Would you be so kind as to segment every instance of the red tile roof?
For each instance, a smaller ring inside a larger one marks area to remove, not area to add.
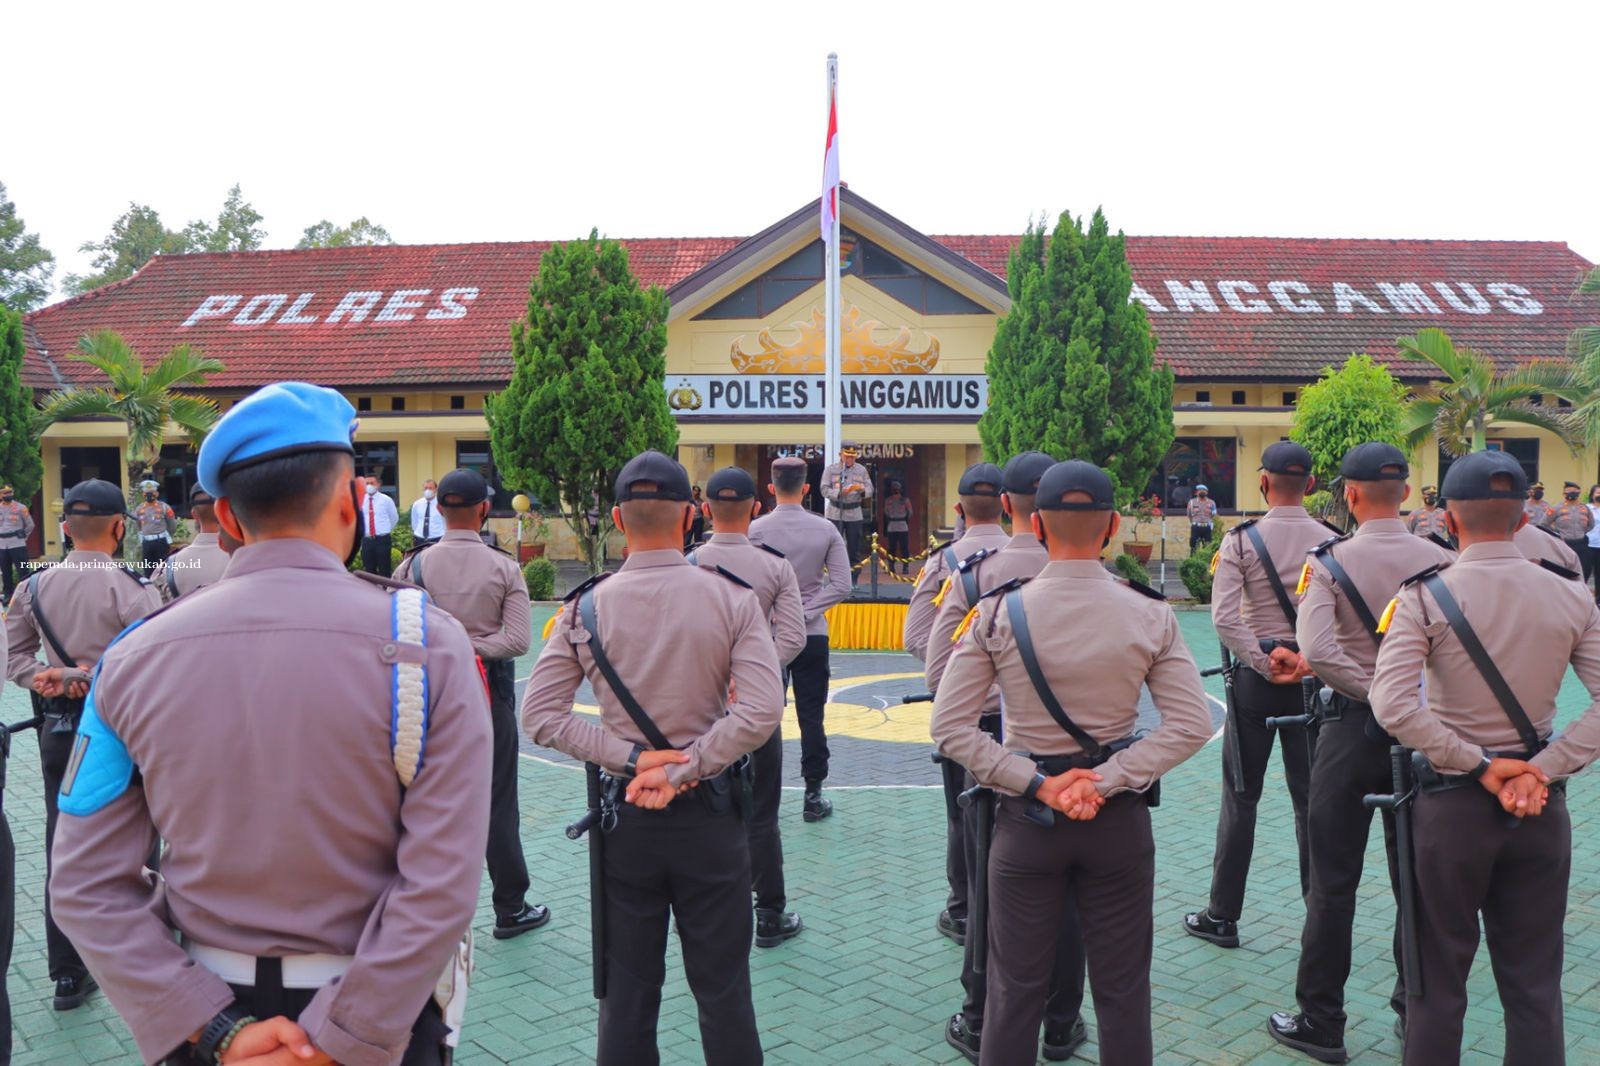
[[[97,372],[66,357],[81,336],[96,329],[117,329],[149,360],[186,341],[227,364],[209,384],[232,391],[295,376],[341,386],[495,385],[510,376],[509,324],[525,312],[527,289],[547,242],[268,251],[159,257],[128,280],[29,314],[24,380],[37,389],[93,380]],[[1414,367],[1395,358],[1394,338],[1433,324],[1509,363],[1562,355],[1570,330],[1595,318],[1592,306],[1571,299],[1588,263],[1561,243],[1128,237],[1129,260],[1159,340],[1158,354],[1188,380],[1306,380],[1352,351],[1370,351],[1415,378]],[[739,243],[735,237],[625,240],[633,268],[644,282],[668,287],[705,267]],[[1001,277],[1016,236],[949,236],[932,238]]]

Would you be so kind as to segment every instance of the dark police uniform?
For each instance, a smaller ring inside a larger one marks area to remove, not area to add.
[[[1208,909],[1184,916],[1185,931],[1226,947],[1238,946],[1237,931],[1253,849],[1257,810],[1275,735],[1264,723],[1267,717],[1298,715],[1303,710],[1300,684],[1277,684],[1269,680],[1269,649],[1278,645],[1293,646],[1296,615],[1291,598],[1308,552],[1328,538],[1331,529],[1311,517],[1302,506],[1273,506],[1263,518],[1231,528],[1216,558],[1212,600],[1214,626],[1240,665],[1235,676],[1235,704],[1244,792],[1235,792],[1231,785],[1231,745],[1223,744],[1223,791]],[[1309,889],[1306,820],[1311,756],[1305,726],[1290,725],[1277,730],[1286,781],[1293,806],[1302,895]],[[1308,451],[1293,442],[1278,442],[1263,450],[1262,469],[1269,473],[1307,475],[1313,465]],[[1271,571],[1264,565],[1257,537],[1272,559]]]
[[[515,686],[515,659],[527,651],[532,640],[528,592],[519,567],[508,554],[486,544],[474,529],[452,528],[406,557],[395,577],[423,587],[434,602],[462,624],[472,642],[487,685],[495,753],[491,775],[490,826],[486,854],[496,920],[494,937],[505,940],[544,925],[551,915],[547,907],[526,903],[530,882],[520,835],[521,815],[517,794],[519,752]],[[438,484],[438,502],[445,507],[474,507],[490,498],[490,487],[478,471],[462,468],[448,473]]]
[[[1600,754],[1600,699],[1559,737],[1550,742],[1557,694],[1569,663],[1592,697],[1600,697],[1600,612],[1583,584],[1528,560],[1509,541],[1475,542],[1437,576],[1524,715],[1540,749],[1535,755],[1453,625],[1429,577],[1410,583],[1398,595],[1370,689],[1375,718],[1400,742],[1425,757],[1441,780],[1424,788],[1414,805],[1415,876],[1420,907],[1422,994],[1407,996],[1406,1066],[1447,1066],[1460,1060],[1468,972],[1480,941],[1480,913],[1505,1016],[1505,1063],[1515,1066],[1564,1062],[1562,975],[1563,932],[1571,861],[1571,825],[1564,792],[1553,782],[1543,813],[1516,821],[1474,778],[1490,753],[1526,757],[1553,779],[1576,773]],[[1457,460],[1445,477],[1444,494],[1449,501],[1520,497],[1527,483],[1518,463],[1501,452],[1482,452]],[[1490,479],[1503,474],[1513,488],[1496,490]],[[1417,678],[1425,671],[1426,701]]]
[[[1411,534],[1398,517],[1365,521],[1352,536],[1330,540],[1311,553],[1304,572],[1296,633],[1300,649],[1321,682],[1332,689],[1330,711],[1320,726],[1310,779],[1309,827],[1311,874],[1296,991],[1300,1013],[1274,1013],[1269,1024],[1277,1040],[1327,1061],[1344,1062],[1344,986],[1351,967],[1352,927],[1372,813],[1362,802],[1363,795],[1391,790],[1390,739],[1374,724],[1368,694],[1382,636],[1376,631],[1382,611],[1405,579],[1426,568],[1449,561],[1454,555],[1430,540]],[[1343,458],[1341,474],[1347,483],[1403,482],[1410,472],[1406,457],[1394,446],[1373,442],[1352,448]],[[1393,818],[1385,812],[1383,830],[1392,887],[1399,894]],[[1398,974],[1400,959],[1398,932],[1395,941],[1397,976],[1390,1004],[1404,1018],[1404,985]]]
[[[1035,1062],[1048,984],[1055,968],[1062,899],[1073,895],[1079,911],[1094,994],[1101,1061],[1110,1065],[1152,1062],[1150,970],[1153,939],[1154,844],[1146,792],[1161,775],[1200,749],[1211,734],[1210,716],[1195,665],[1170,607],[1149,589],[1141,592],[1112,577],[1098,561],[1050,561],[1033,580],[984,599],[949,664],[936,697],[932,731],[940,750],[1000,794],[988,883],[990,904],[987,1006],[980,1061],[985,1066],[1021,1066]],[[1074,821],[1045,808],[1042,826],[1027,813],[1044,775],[1089,764],[1103,777],[1094,787],[1107,801],[1092,820]],[[1038,484],[1039,508],[1112,510],[1110,478],[1089,463],[1069,462],[1051,467]],[[1148,686],[1163,721],[1151,734],[1110,754],[1104,746],[1133,737],[1141,688]],[[1006,734],[1003,745],[979,725],[984,706],[996,682],[1002,691]],[[1073,725],[1100,749],[1095,756],[1048,709],[1038,684],[1060,702]],[[1035,682],[1019,648],[1019,618],[1026,620],[1041,677]],[[1068,492],[1088,492],[1092,503],[1064,503]]]
[[[487,826],[490,729],[483,685],[462,626],[413,588],[354,574],[323,544],[293,536],[254,541],[236,550],[222,581],[185,597],[119,638],[101,660],[63,790],[53,885],[59,918],[129,1028],[145,1062],[213,1062],[208,1046],[245,1016],[296,1018],[317,1048],[347,1066],[441,1063],[452,1008],[438,1004],[444,977],[461,993],[463,938],[476,911]],[[296,381],[269,385],[236,404],[213,428],[198,454],[199,481],[220,499],[237,471],[302,451],[351,451],[356,412],[339,393]],[[166,845],[159,885],[148,882],[140,867],[157,833]]]
[[[72,669],[85,681],[118,633],[162,605],[155,587],[104,553],[73,550],[60,567],[38,572],[18,587],[5,619],[9,645],[7,677],[21,687],[30,688],[36,674],[47,667]],[[31,692],[36,712],[46,716],[38,735],[46,808],[47,871],[52,868],[58,815],[57,796],[70,759],[84,700],[62,696],[47,699]],[[81,1001],[80,989],[90,986],[82,957],[58,925],[52,892],[45,890],[46,938],[51,979],[57,982],[56,1009],[68,1009]],[[64,496],[64,515],[124,516],[127,507],[119,487],[95,478],[72,487]],[[35,657],[42,652],[46,663]]]
[[[746,830],[729,799],[739,784],[724,773],[770,737],[782,714],[782,687],[770,626],[754,594],[736,581],[690,564],[679,550],[632,551],[618,573],[592,585],[594,632],[582,622],[582,589],[565,606],[526,686],[522,709],[523,727],[534,741],[626,777],[649,740],[597,664],[591,640],[597,642],[621,683],[669,745],[690,755],[689,762],[666,767],[673,786],[701,782],[660,811],[622,803],[604,846],[606,995],[600,1004],[597,1061],[603,1066],[652,1066],[660,1060],[656,1039],[670,913],[675,918],[688,982],[698,1004],[702,1050],[711,1066],[757,1066],[763,1061],[748,975],[752,929],[750,862]],[[646,452],[629,462],[617,478],[616,499],[651,498],[690,502],[690,485],[681,465],[658,453]],[[601,707],[599,723],[572,713],[574,695],[586,677]],[[655,490],[634,489],[640,482],[655,482]]]

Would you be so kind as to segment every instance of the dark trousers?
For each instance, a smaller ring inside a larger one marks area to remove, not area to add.
[[[780,806],[783,753],[781,729],[776,729],[766,742],[751,753],[753,811],[747,829],[755,907],[762,910],[784,911],[787,902],[783,866],[783,852],[778,819]]]
[[[509,917],[522,909],[530,885],[520,834],[520,810],[518,802],[518,727],[514,691],[514,662],[510,660],[485,660],[484,665],[488,677],[493,737],[490,824],[486,855],[487,865],[492,884],[492,900],[497,917]]]
[[[848,520],[835,520],[836,527],[840,530],[845,542],[853,580],[859,580],[860,572],[855,569],[865,556],[864,529],[864,519]]]
[[[1198,547],[1208,543],[1213,534],[1213,527],[1208,525],[1192,525],[1189,540],[1189,549],[1191,553]]]
[[[47,854],[47,876],[44,894],[45,904],[45,925],[49,974],[52,980],[68,977],[83,977],[88,973],[81,957],[54,920],[50,900],[49,877],[54,865],[51,854],[58,815],[58,796],[76,737],[75,731],[53,732],[54,719],[46,719],[38,732],[38,740],[46,809],[45,845]]]
[[[1310,877],[1306,828],[1310,770],[1309,742],[1306,729],[1298,725],[1269,731],[1264,718],[1302,713],[1301,685],[1276,685],[1247,667],[1240,667],[1236,672],[1235,697],[1245,793],[1235,793],[1231,787],[1230,746],[1223,744],[1223,792],[1219,817],[1209,909],[1213,917],[1237,921],[1241,914],[1253,848],[1258,806],[1276,731],[1278,737],[1285,776],[1293,808],[1302,897],[1309,891]]]
[[[1074,898],[1080,919],[1098,1027],[1100,1062],[1105,1066],[1149,1066],[1153,1057],[1150,980],[1155,851],[1149,809],[1142,796],[1126,794],[1109,801],[1092,821],[1072,822],[1058,814],[1052,829],[1040,826],[1024,817],[1025,802],[1010,796],[999,800],[989,874],[990,901],[987,1018],[983,1027],[981,1066],[1032,1066],[1038,1055],[1038,1038],[1052,972],[1056,969],[1063,899]]]
[[[1562,994],[1563,936],[1571,861],[1571,825],[1564,795],[1553,790],[1544,812],[1513,827],[1495,799],[1476,785],[1417,798],[1414,819],[1423,996],[1407,998],[1406,1066],[1450,1066],[1459,1062],[1467,995],[1466,982],[1480,940],[1479,913],[1504,1014],[1506,1066],[1558,1066],[1565,1061]]]
[[[14,844],[7,817],[0,810],[0,1064],[10,1064],[13,1047],[10,1001],[5,976],[9,971],[14,944],[15,922],[15,851]],[[3,787],[3,765],[0,765],[0,787]]]
[[[391,534],[386,534],[379,536],[367,536],[363,538],[361,546],[361,556],[362,568],[365,572],[387,577],[392,575]]]
[[[963,767],[949,759],[941,759],[940,764],[947,817],[947,880],[949,887],[946,909],[954,919],[968,916],[968,901],[974,872],[971,868],[974,852],[970,827],[976,817],[970,807],[964,810],[958,804],[958,796],[976,783]],[[999,741],[1002,734],[1002,718],[1000,714],[985,714],[979,720],[979,727]]]
[[[270,987],[258,979],[258,987],[230,985],[239,1008],[257,1018],[264,1019],[281,1015],[295,1020],[310,1004],[317,990],[288,989]],[[413,1027],[411,1040],[400,1061],[400,1066],[439,1066],[448,1061],[443,1043],[450,1030],[430,996]],[[202,1066],[202,1060],[193,1053],[192,1045],[186,1044],[165,1059],[167,1066]],[[258,961],[258,975],[263,964]]]
[[[822,782],[828,775],[829,751],[824,723],[824,714],[830,676],[828,636],[824,635],[809,635],[804,648],[789,665],[788,669],[801,737],[801,768],[803,780],[808,784]]]
[[[1594,551],[1585,537],[1564,541],[1574,552],[1579,560],[1583,579],[1587,583],[1590,579],[1594,571]]]
[[[1311,874],[1296,989],[1298,1005],[1317,1028],[1335,1036],[1343,1033],[1345,1024],[1344,989],[1351,967],[1353,919],[1373,812],[1361,802],[1364,795],[1392,790],[1389,745],[1374,725],[1369,705],[1336,697],[1343,717],[1321,724],[1310,776],[1308,825]],[[1381,817],[1391,888],[1398,903],[1398,864],[1392,816],[1386,813]],[[1397,977],[1389,1002],[1398,1015],[1405,1016],[1405,990],[1402,978],[1397,911],[1393,946]]]
[[[4,599],[8,602],[18,584],[27,576],[23,567],[29,558],[25,542],[21,540],[0,540],[0,590]]]
[[[163,562],[168,556],[170,552],[170,540],[159,537],[153,538],[141,538],[141,557],[143,562],[154,565]]]
[[[910,554],[910,539],[909,530],[892,531],[886,531],[886,548],[890,555],[898,559],[907,559]]]
[[[745,827],[734,813],[712,814],[693,792],[658,813],[623,805],[616,827],[605,838],[607,996],[599,1004],[598,1066],[657,1066],[660,1060],[656,1036],[663,982],[669,917],[675,919],[687,981],[697,1003],[701,1044],[707,1066],[759,1066],[763,1059],[750,986],[749,955],[753,931],[749,853]]]

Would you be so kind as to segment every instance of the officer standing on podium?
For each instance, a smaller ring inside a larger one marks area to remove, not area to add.
[[[1240,945],[1238,928],[1253,848],[1258,806],[1276,731],[1293,810],[1303,897],[1310,887],[1306,824],[1310,769],[1309,744],[1305,726],[1291,725],[1271,731],[1264,722],[1267,717],[1298,715],[1302,710],[1298,649],[1294,639],[1298,612],[1291,598],[1308,552],[1327,539],[1330,529],[1307,514],[1302,501],[1315,484],[1310,453],[1299,444],[1280,440],[1262,451],[1260,489],[1271,507],[1263,518],[1241,522],[1230,530],[1214,562],[1213,619],[1219,636],[1239,663],[1235,681],[1235,720],[1244,791],[1233,789],[1233,744],[1223,743],[1223,788],[1210,898],[1206,909],[1184,915],[1184,929],[1192,935],[1229,949]]]
[[[821,490],[826,503],[826,517],[837,525],[845,541],[853,579],[859,579],[859,572],[855,568],[865,558],[864,503],[873,497],[873,487],[870,473],[857,462],[858,449],[854,444],[846,443],[841,448],[839,461],[828,465],[822,475]]]
[[[542,926],[550,920],[549,908],[525,901],[530,883],[520,835],[521,814],[518,799],[518,733],[515,696],[515,659],[527,651],[531,642],[530,608],[526,584],[514,559],[478,537],[490,511],[490,488],[480,472],[461,468],[446,474],[437,487],[437,505],[432,521],[444,527],[406,558],[395,576],[423,588],[435,603],[462,624],[471,640],[487,684],[492,724],[494,759],[491,774],[490,826],[486,856],[496,917],[493,934],[496,939],[510,939]]]
[[[1390,739],[1374,723],[1368,697],[1380,645],[1379,616],[1405,579],[1428,567],[1450,561],[1453,553],[1409,532],[1399,517],[1399,507],[1408,494],[1409,465],[1403,453],[1392,445],[1372,441],[1351,449],[1340,464],[1344,495],[1359,526],[1353,535],[1328,540],[1312,552],[1304,568],[1296,634],[1305,666],[1332,690],[1331,705],[1320,727],[1311,773],[1309,815],[1311,880],[1296,989],[1299,1012],[1274,1012],[1268,1028],[1277,1041],[1327,1063],[1346,1061],[1344,988],[1351,966],[1352,927],[1372,813],[1362,802],[1365,794],[1391,791]],[[1383,828],[1391,885],[1398,898],[1399,882],[1393,816],[1384,813]],[[1395,941],[1396,981],[1390,1001],[1403,1027],[1405,1005],[1398,932]]]

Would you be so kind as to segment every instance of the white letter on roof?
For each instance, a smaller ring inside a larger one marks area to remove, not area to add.
[[[182,328],[186,328],[203,319],[224,316],[236,306],[242,298],[238,293],[229,295],[216,295],[208,296],[182,324]]]
[[[413,297],[426,296],[432,289],[411,289],[409,290],[398,290],[393,293],[382,311],[376,316],[375,321],[411,321],[415,316],[408,311],[424,306],[422,301]]]
[[[1172,280],[1166,280],[1165,285],[1178,311],[1193,311],[1196,307],[1211,313],[1216,313],[1218,308],[1204,282],[1200,280],[1193,280],[1187,284]]]
[[[1333,282],[1333,288],[1337,312],[1343,314],[1351,313],[1354,303],[1360,303],[1374,313],[1385,313],[1385,309],[1372,300],[1359,290],[1348,284],[1341,282]]]
[[[1238,280],[1221,280],[1217,284],[1225,302],[1234,310],[1244,314],[1271,313],[1271,308],[1264,300],[1256,299],[1244,300],[1239,295],[1240,290],[1254,294],[1259,292],[1256,286],[1248,281]]]
[[[1442,282],[1435,282],[1431,285],[1449,305],[1456,310],[1469,314],[1482,315],[1491,313],[1492,308],[1488,301],[1469,283],[1457,281],[1457,284],[1464,294],[1471,300],[1471,304],[1464,303],[1451,288],[1449,284]]]
[[[308,316],[301,313],[314,297],[315,293],[308,292],[299,294],[294,302],[278,321],[278,325],[290,325],[315,323],[318,319],[314,315]]]
[[[350,323],[358,323],[363,321],[382,297],[383,291],[356,291],[346,293],[334,310],[329,314],[326,320],[327,324],[334,324],[348,314]]]
[[[1403,314],[1424,314],[1439,315],[1440,310],[1416,283],[1394,284],[1379,282],[1377,286],[1397,312]]]
[[[429,320],[459,319],[466,316],[468,309],[466,304],[476,299],[480,291],[478,287],[453,287],[442,291],[439,297],[440,306],[429,310],[425,317]]]
[[[235,326],[258,326],[269,322],[288,299],[287,294],[263,294],[252,297],[232,320]]]
[[[1312,290],[1302,282],[1290,280],[1280,280],[1268,283],[1268,289],[1283,309],[1293,313],[1323,313],[1323,307],[1313,299],[1297,299],[1289,295],[1290,291],[1308,296]]]
[[[1487,284],[1487,288],[1490,294],[1498,298],[1502,307],[1516,315],[1542,315],[1543,305],[1531,297],[1530,290],[1519,285],[1504,282]]]

